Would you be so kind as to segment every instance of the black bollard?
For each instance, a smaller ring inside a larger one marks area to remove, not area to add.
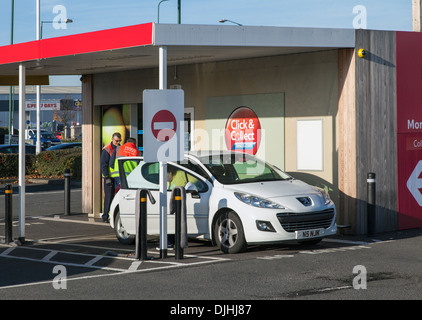
[[[154,204],[156,203],[154,198],[151,193],[148,189],[141,189],[137,191],[137,197],[135,198],[139,199],[139,206],[135,209],[136,225],[137,229],[136,236],[135,259],[142,261],[149,260],[152,258],[147,256],[147,197],[149,197],[151,203]]]
[[[12,185],[9,184],[5,186],[5,243],[8,244],[12,242],[13,240],[13,230],[12,225],[13,221],[12,198],[13,192]]]
[[[147,192],[146,190],[142,190],[140,196],[140,215],[139,224],[138,228],[140,237],[140,260],[143,261],[147,260]]]
[[[176,208],[175,218],[175,260],[179,260],[183,259],[183,248],[181,248],[181,224],[182,206],[181,202],[182,202],[181,190],[179,188],[175,189],[175,198],[174,196],[175,204],[175,210]]]
[[[64,180],[64,215],[70,215],[70,178],[71,174],[70,173],[70,169],[65,169]]]
[[[375,196],[376,192],[375,177],[375,173],[368,173],[367,176],[367,236],[374,236],[376,232],[376,198]]]

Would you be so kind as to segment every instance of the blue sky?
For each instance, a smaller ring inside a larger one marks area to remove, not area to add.
[[[258,0],[182,0],[182,24],[219,24],[219,20],[224,18],[235,21],[244,25],[263,26],[325,27],[342,28],[353,28],[353,22],[357,15],[352,9],[359,5],[366,9],[367,29],[411,31],[412,25],[412,0]],[[159,0],[41,0],[41,21],[53,21],[58,14],[53,12],[55,7],[65,8],[67,17],[73,20],[72,24],[66,25],[67,29],[55,29],[51,23],[44,24],[43,33],[43,38],[47,38],[150,22],[157,22],[157,9]],[[36,0],[14,0],[15,6],[14,43],[36,40]],[[11,0],[0,0],[0,46],[10,44],[11,38]],[[177,23],[177,0],[168,0],[160,5],[160,23]]]

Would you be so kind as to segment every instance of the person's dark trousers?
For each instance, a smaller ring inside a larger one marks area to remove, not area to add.
[[[105,196],[104,201],[104,208],[102,218],[102,219],[105,223],[108,219],[109,217],[110,206],[112,201],[114,197],[115,189],[114,185],[114,181],[110,184],[106,184],[104,180],[104,192]]]

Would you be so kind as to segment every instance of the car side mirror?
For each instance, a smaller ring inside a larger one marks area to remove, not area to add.
[[[199,192],[195,184],[191,183],[193,182],[188,182],[185,186],[186,193],[190,193],[192,198],[200,199],[200,196]]]

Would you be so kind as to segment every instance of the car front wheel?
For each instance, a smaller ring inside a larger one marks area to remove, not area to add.
[[[114,228],[116,236],[120,243],[127,245],[129,245],[133,244],[135,240],[135,236],[128,233],[123,225],[122,225],[119,211],[115,216],[115,223]]]
[[[220,215],[216,221],[214,225],[214,237],[217,244],[224,253],[237,253],[245,250],[247,245],[244,234],[243,226],[241,221],[237,214],[233,211],[229,211]]]

